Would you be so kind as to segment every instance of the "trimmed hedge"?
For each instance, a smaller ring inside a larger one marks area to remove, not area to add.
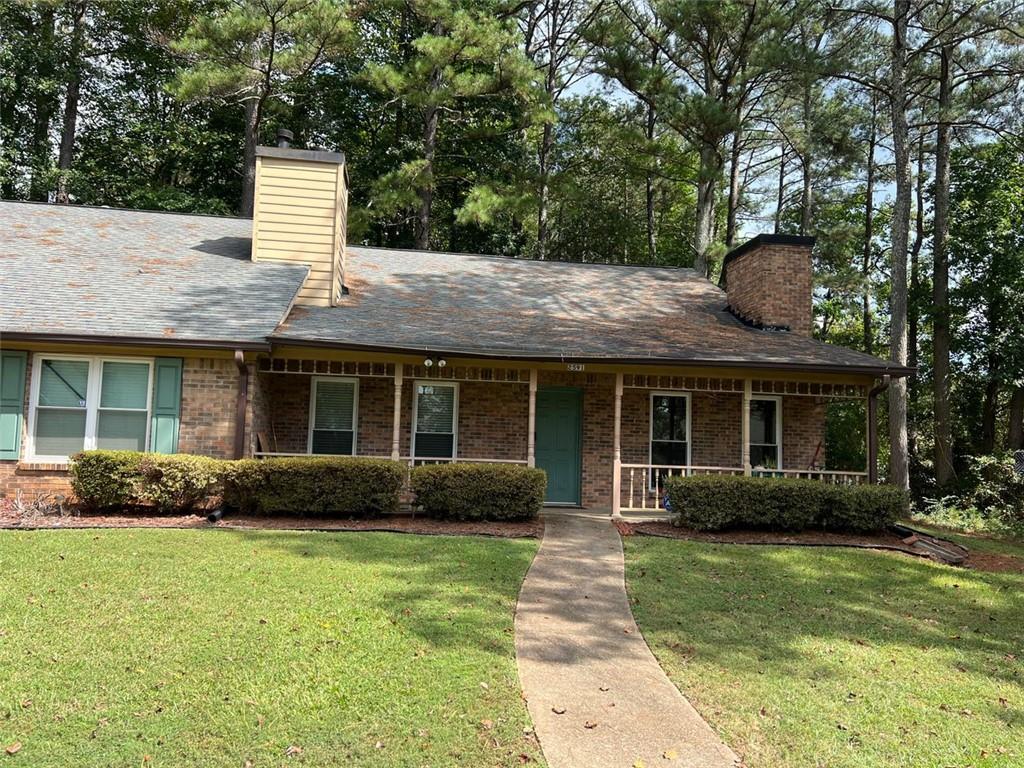
[[[733,528],[761,528],[796,531],[812,528],[839,531],[867,532],[880,531],[909,512],[909,499],[905,492],[893,486],[877,485],[831,485],[812,480],[762,478],[711,475],[670,478],[665,484],[673,521],[677,525],[703,531],[712,531]]]
[[[446,463],[415,467],[410,476],[416,503],[430,516],[443,519],[496,521],[533,519],[537,516],[543,504],[546,486],[546,474],[543,470],[514,464]]]
[[[282,457],[256,460],[248,459],[226,462],[223,474],[225,505],[248,513],[371,516],[396,511],[404,478],[404,466],[391,460],[347,457]]]
[[[145,454],[131,451],[94,450],[77,453],[72,458],[70,468],[72,488],[81,506],[90,511],[99,511],[115,507],[129,506],[139,503],[140,463]]]
[[[152,506],[165,513],[187,513],[199,507],[209,507],[221,497],[227,506],[249,513],[367,516],[396,511],[405,473],[404,466],[389,460],[342,457],[309,457],[227,460],[184,454],[169,455],[121,451],[95,450],[74,455],[71,467],[72,487],[82,507],[90,511]]]

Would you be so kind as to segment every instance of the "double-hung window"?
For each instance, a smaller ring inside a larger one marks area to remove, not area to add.
[[[752,467],[766,469],[782,469],[782,446],[781,441],[782,429],[781,396],[759,396],[751,399],[750,406],[750,462]]]
[[[311,385],[310,425],[308,440],[308,452],[312,454],[356,455],[356,445],[358,402],[358,380],[329,377],[313,377]]]
[[[657,466],[688,466],[690,462],[690,430],[689,395],[683,394],[652,393],[651,397],[650,418],[650,464]],[[655,473],[663,479],[669,473],[666,468],[652,472],[652,485]]]
[[[151,359],[106,359],[102,358],[38,355],[34,361],[28,456],[35,460],[62,462],[75,452],[88,449],[147,450],[149,441],[153,363]]]
[[[415,387],[413,443],[412,447],[414,459],[453,459],[456,455],[457,434],[458,386],[454,383],[417,382]]]

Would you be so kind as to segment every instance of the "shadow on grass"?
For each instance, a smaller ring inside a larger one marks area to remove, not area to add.
[[[680,636],[696,647],[688,651],[739,674],[755,674],[767,665],[786,665],[795,676],[843,675],[843,670],[828,662],[809,666],[802,648],[807,639],[885,649],[885,657],[873,660],[890,666],[897,655],[923,652],[936,659],[935,651],[950,674],[964,674],[1022,684],[1019,656],[1024,652],[1024,577],[960,570],[891,554],[841,550],[813,551],[761,546],[683,544],[679,542],[628,543],[630,589],[641,628],[656,645],[666,636]],[[1017,722],[1020,715],[999,710],[999,716]],[[908,667],[899,673],[911,676],[917,671]]]
[[[312,571],[334,561],[366,568],[376,581],[373,588],[383,597],[376,607],[390,618],[391,623],[433,645],[446,648],[472,648],[507,657],[507,644],[496,641],[493,624],[495,610],[507,614],[509,627],[522,580],[537,546],[530,541],[417,535],[380,532],[347,532],[223,531],[261,548],[272,548],[306,563]],[[353,585],[337,584],[338,590],[351,589]]]

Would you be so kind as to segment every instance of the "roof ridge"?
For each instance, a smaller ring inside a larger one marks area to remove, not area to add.
[[[61,203],[44,201],[0,199],[0,205],[9,204],[55,208],[60,209],[79,209],[123,213],[134,213],[168,215],[238,221],[251,221],[251,217],[237,215],[188,212],[120,207],[72,203]]]

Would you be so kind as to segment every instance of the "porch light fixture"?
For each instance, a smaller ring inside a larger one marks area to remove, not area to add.
[[[424,366],[428,368],[432,367],[434,362],[432,358],[426,358],[424,361]]]
[[[435,362],[432,358],[426,358],[423,363],[425,367],[429,368],[434,366]],[[446,360],[443,358],[437,361],[437,368],[444,368],[447,364]]]
[[[445,367],[447,363],[445,359],[440,359],[437,364],[439,368],[441,368]]]

